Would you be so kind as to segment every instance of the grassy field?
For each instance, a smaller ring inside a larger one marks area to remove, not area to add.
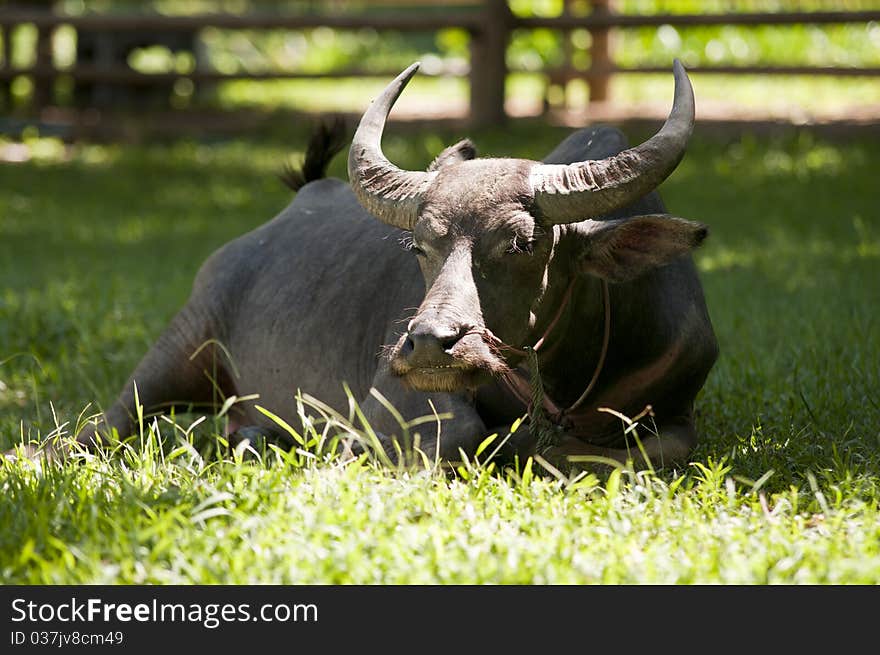
[[[671,211],[710,224],[712,235],[696,256],[722,353],[698,401],[702,442],[685,470],[557,479],[535,464],[517,472],[466,464],[453,476],[270,453],[261,464],[218,457],[209,451],[220,424],[210,419],[184,434],[196,416],[157,425],[167,444],[163,450],[149,433],[114,458],[96,458],[43,469],[8,461],[0,471],[0,583],[879,583],[880,577],[880,223],[875,197],[880,148],[873,139],[826,142],[803,130],[771,138],[709,139],[698,128],[687,157],[661,190]],[[284,159],[303,144],[306,130],[297,126],[250,140],[134,146],[80,145],[68,150],[51,141],[32,141],[30,162],[0,165],[0,447],[71,430],[80,415],[110,402],[128,373],[185,298],[199,262],[220,244],[272,217],[291,197],[274,176]],[[523,122],[475,135],[482,154],[541,157],[566,131]],[[464,135],[388,128],[386,154],[406,167],[425,166],[444,144]],[[332,173],[344,175],[340,156]]]

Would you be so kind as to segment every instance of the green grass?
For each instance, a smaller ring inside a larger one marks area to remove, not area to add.
[[[788,76],[721,75],[693,74],[692,79],[698,94],[700,106],[726,108],[733,118],[745,109],[759,115],[803,117],[832,114],[843,116],[862,112],[880,104],[880,85],[872,78],[836,78],[829,76],[812,76],[808,79]],[[217,101],[225,107],[273,110],[281,108],[320,113],[334,111],[355,113],[360,110],[363,97],[375,97],[388,80],[345,78],[320,80],[249,81],[245,80],[225,83],[218,86]],[[465,115],[468,105],[467,80],[452,78],[415,78],[412,82],[412,93],[401,97],[400,110],[409,113]],[[610,99],[624,108],[635,103],[664,104],[671,98],[672,76],[665,74],[620,74],[612,79]],[[540,112],[547,82],[541,74],[515,73],[508,78],[506,96],[514,113],[533,114]],[[568,108],[588,110],[588,88],[584,80],[568,84]],[[658,65],[671,66],[672,56]]]
[[[661,190],[671,211],[709,223],[713,234],[696,256],[722,354],[697,402],[702,442],[685,470],[559,480],[535,463],[527,471],[499,472],[471,463],[453,474],[387,470],[368,464],[270,452],[260,464],[210,453],[219,424],[208,419],[183,436],[195,416],[156,424],[167,444],[163,451],[149,434],[118,455],[39,469],[7,462],[0,473],[0,583],[282,582],[287,583],[880,583],[880,325],[880,220],[875,200],[880,148],[868,138],[838,143],[820,140],[803,130],[772,138],[708,139],[698,128],[687,157]],[[272,217],[291,197],[274,176],[285,156],[304,143],[305,130],[296,127],[249,140],[133,146],[80,145],[66,151],[50,141],[31,142],[37,158],[0,169],[0,447],[72,429],[80,413],[110,402],[130,370],[186,297],[195,269],[216,246]],[[541,157],[567,132],[528,121],[474,135],[483,154]],[[405,167],[425,166],[444,143],[465,135],[388,127],[386,153]],[[344,162],[338,157],[331,172],[342,176]]]

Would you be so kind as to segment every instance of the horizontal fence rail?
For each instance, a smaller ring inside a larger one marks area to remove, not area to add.
[[[470,12],[452,12],[441,15],[419,16],[402,15],[398,16],[328,15],[259,15],[202,14],[187,16],[167,16],[149,15],[137,16],[115,15],[86,15],[68,16],[29,11],[0,12],[0,26],[28,23],[40,28],[51,28],[66,25],[79,29],[123,31],[191,31],[206,28],[237,29],[305,29],[319,27],[327,27],[337,29],[358,29],[370,27],[383,30],[402,31],[431,31],[448,28],[462,28],[470,30],[480,30],[484,25],[484,20]]]
[[[233,30],[292,30],[324,27],[343,30],[374,29],[379,31],[430,32],[451,28],[465,29],[470,35],[470,119],[477,124],[489,124],[505,120],[504,87],[508,73],[519,71],[506,65],[505,54],[512,30],[547,28],[567,33],[577,29],[587,29],[593,37],[590,66],[584,70],[568,65],[541,70],[550,84],[585,78],[590,86],[590,101],[605,99],[609,79],[616,74],[668,73],[669,66],[619,66],[614,63],[607,32],[612,29],[670,26],[681,27],[739,25],[752,27],[809,24],[817,25],[880,22],[880,11],[751,12],[747,13],[630,15],[612,12],[608,0],[594,0],[592,13],[581,15],[564,14],[556,17],[519,17],[512,14],[503,0],[486,0],[467,10],[452,8],[442,14],[352,15],[273,15],[253,14],[235,15],[215,13],[184,16],[139,15],[65,15],[48,11],[0,10],[0,27],[8,35],[12,27],[28,23],[38,28],[36,63],[22,68],[9,65],[9,39],[4,39],[6,54],[0,76],[4,84],[23,75],[34,80],[33,106],[38,110],[50,102],[52,80],[69,77],[78,83],[139,87],[171,84],[183,78],[196,83],[247,79],[255,80],[302,79],[356,77],[392,77],[398,70],[370,70],[349,67],[320,72],[274,71],[226,73],[205,69],[198,64],[190,71],[140,72],[118,62],[110,65],[77,63],[67,68],[55,67],[48,42],[54,29],[64,25],[86,33],[152,33],[193,35],[206,28]],[[781,75],[880,76],[880,67],[714,65],[687,67],[690,72],[701,74],[752,75]],[[438,68],[433,75],[462,75],[461,68]]]
[[[0,69],[0,79],[10,79],[20,76],[26,76],[38,78],[51,78],[69,76],[81,81],[147,85],[153,83],[165,83],[183,79],[210,82],[241,80],[255,80],[260,81],[294,79],[353,78],[353,77],[376,78],[394,77],[400,73],[399,69],[371,70],[355,68],[346,68],[317,72],[287,71],[263,71],[226,73],[208,70],[154,72],[147,73],[120,66],[109,68],[83,65],[70,68],[59,68],[52,66],[13,67],[8,69]],[[450,75],[454,73],[443,70],[429,73],[427,75]]]
[[[880,11],[817,11],[813,12],[796,12],[774,13],[767,12],[751,13],[633,15],[610,13],[597,15],[546,17],[528,17],[514,18],[516,27],[533,28],[569,29],[656,27],[666,25],[687,27],[702,26],[736,25],[747,26],[811,24],[838,24],[867,22],[880,20]]]
[[[400,31],[429,31],[448,28],[479,30],[485,28],[485,16],[475,12],[455,12],[425,16],[381,16],[369,17],[361,15],[235,15],[210,13],[187,16],[67,15],[30,11],[9,10],[0,12],[0,27],[26,23],[41,28],[51,28],[66,25],[81,29],[124,31],[162,30],[167,31],[188,31],[210,27],[226,29],[302,29],[320,27],[343,29],[371,28]],[[746,26],[812,24],[841,24],[880,21],[880,10],[863,11],[825,11],[776,13],[768,12],[701,14],[664,14],[636,15],[612,13],[596,15],[545,17],[509,17],[508,26],[512,28],[536,28],[569,29],[657,27],[663,25],[688,27],[697,26],[737,25]]]

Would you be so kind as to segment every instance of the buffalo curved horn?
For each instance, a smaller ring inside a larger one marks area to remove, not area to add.
[[[654,189],[670,175],[683,157],[694,123],[694,101],[693,90],[686,72],[680,61],[676,58],[673,63],[675,86],[673,106],[667,120],[659,131],[646,142],[605,159],[567,164],[538,164],[531,170],[530,179],[534,202],[543,219],[554,224],[577,222],[602,215],[623,207]]]
[[[420,66],[416,61],[391,82],[365,112],[358,126],[349,151],[348,168],[350,182],[358,200],[364,207],[381,221],[404,230],[411,230],[417,216],[422,196],[437,173],[401,170],[386,159],[381,149],[381,139],[388,114],[405,87]]]

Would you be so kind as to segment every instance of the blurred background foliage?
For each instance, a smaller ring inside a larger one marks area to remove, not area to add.
[[[446,98],[452,111],[466,106],[469,38],[464,29],[446,29],[433,33],[401,33],[371,29],[341,30],[320,27],[300,30],[230,30],[207,28],[200,31],[198,53],[174,52],[161,45],[135,49],[127,62],[139,72],[192,72],[197,66],[227,74],[279,71],[318,73],[348,68],[375,71],[399,70],[416,60],[423,61],[422,73],[408,94]],[[857,67],[880,67],[880,22],[829,25],[652,27],[619,29],[613,32],[613,58],[620,66],[667,66],[677,56],[690,66],[737,65],[803,65]],[[144,3],[127,0],[61,0],[55,7],[68,14],[109,13],[154,13],[187,15],[201,12],[303,14],[365,13],[372,15],[481,10],[477,0],[443,3],[391,0],[378,1],[156,0]],[[211,93],[194,93],[194,85],[186,79],[174,84],[172,104],[179,107],[210,103],[224,107],[293,108],[309,111],[336,110],[360,111],[364,95],[382,87],[383,82],[363,79],[308,79],[304,80],[228,81],[211,86]],[[698,76],[701,101],[725,101],[734,96],[742,106],[774,109],[778,105],[837,110],[880,102],[880,87],[875,78],[720,76]],[[586,71],[590,66],[591,33],[583,28],[564,33],[549,29],[515,30],[506,55],[511,72],[507,87],[508,98],[519,98],[528,113],[538,113],[547,90],[544,69],[563,65],[568,49],[573,67]],[[626,14],[861,10],[880,8],[878,0],[613,0],[614,11]],[[667,99],[667,76],[627,74],[614,77],[610,97],[620,104]],[[509,0],[511,11],[518,16],[558,16],[565,10],[565,0]],[[33,65],[36,28],[25,24],[15,29],[12,63],[19,66]],[[61,67],[72,66],[76,57],[76,31],[64,26],[54,36],[54,60]],[[24,105],[32,92],[31,80],[21,77],[13,82],[10,100],[14,106]],[[571,82],[567,102],[575,108],[586,106],[590,91],[584,81]],[[568,10],[577,15],[591,12],[590,1],[568,2]],[[55,95],[71,94],[61,79]]]

